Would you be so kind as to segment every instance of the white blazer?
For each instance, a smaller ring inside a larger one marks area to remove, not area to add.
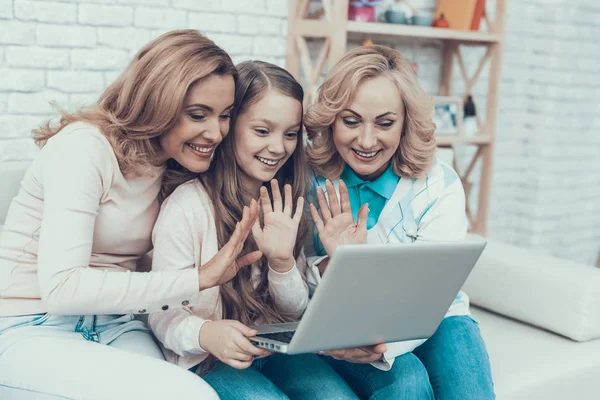
[[[401,178],[392,196],[383,209],[375,226],[368,230],[367,243],[372,244],[401,243],[405,244],[428,241],[461,241],[465,239],[468,226],[465,210],[465,194],[460,180],[457,174],[451,167],[437,158],[425,177],[417,179]],[[305,249],[308,263],[307,280],[312,294],[321,280],[318,265],[326,256],[318,255],[314,247],[314,239],[317,234],[311,222],[311,234]],[[384,361],[372,363],[375,367],[384,370],[391,370],[395,357],[412,351],[426,340],[411,340],[402,342],[388,343],[388,350],[384,355]],[[469,315],[469,300],[466,294],[460,291],[445,316]],[[315,203],[317,186],[321,186],[327,198],[324,178],[314,175],[311,192],[306,196]],[[339,178],[332,181],[339,197]]]

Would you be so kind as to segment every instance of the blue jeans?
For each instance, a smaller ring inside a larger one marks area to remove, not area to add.
[[[413,351],[427,369],[436,400],[452,400],[456,399],[467,400],[486,400],[495,398],[492,376],[488,354],[477,324],[470,316],[455,316],[444,319],[433,336]]]
[[[488,355],[477,324],[470,316],[455,316],[444,319],[433,336],[412,352],[396,357],[391,371],[381,371],[368,364],[355,364],[326,357],[325,359],[350,385],[361,398],[370,399],[430,399],[445,400],[486,400],[495,398]]]
[[[289,355],[276,354],[271,356],[255,360],[250,368],[238,370],[218,361],[215,367],[202,377],[214,389],[222,400],[255,399],[259,400],[292,399],[358,399],[346,382],[318,356],[313,354]]]
[[[337,373],[341,375],[361,399],[377,400],[379,399],[434,400],[434,395],[426,369],[418,358],[412,353],[406,353],[396,358],[390,371],[382,371],[369,364],[361,364],[338,360],[326,356],[322,357]]]

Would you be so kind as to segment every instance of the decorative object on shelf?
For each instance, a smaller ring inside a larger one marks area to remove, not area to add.
[[[412,18],[415,13],[414,8],[409,5],[406,1],[402,0],[396,0],[391,4],[385,12],[385,19],[388,23],[403,24],[412,24]]]
[[[362,42],[362,46],[372,46],[374,44],[372,39],[366,39]]]
[[[435,14],[436,18],[434,22],[434,26],[441,27],[448,27],[452,29],[465,31],[472,30],[478,30],[482,19],[485,13],[485,0],[437,0]],[[445,20],[449,26],[439,26],[439,22]]]
[[[463,132],[465,136],[475,136],[478,132],[479,128],[476,116],[476,107],[472,97],[473,96],[469,94],[463,108],[464,115],[462,132]]]
[[[460,97],[442,96],[434,96],[434,110],[433,121],[436,125],[435,134],[452,134],[456,135],[460,134],[463,109],[462,99]]]
[[[431,15],[421,15],[417,13],[415,13],[412,18],[412,24],[416,26],[425,26],[427,27],[432,26],[433,16]]]
[[[381,0],[361,0],[357,1],[350,1],[348,8],[348,20],[363,22],[375,22],[376,16],[375,7],[381,3]]]
[[[433,27],[442,28],[450,28],[449,22],[447,20],[444,13],[441,13],[437,18],[433,20],[432,25]]]

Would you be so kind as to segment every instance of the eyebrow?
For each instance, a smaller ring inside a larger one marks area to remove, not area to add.
[[[262,122],[268,125],[273,125],[275,124],[271,121],[267,119],[263,118],[256,118],[249,121],[250,122]],[[301,125],[301,123],[298,123],[288,128],[288,129],[292,129],[295,128],[299,129]]]
[[[389,111],[375,117],[375,119],[378,119],[389,115],[393,115],[396,116],[397,114],[395,112]],[[341,111],[345,111],[349,112],[355,115],[356,117],[361,118],[362,118],[362,116],[356,112],[350,109],[345,109]]]
[[[193,108],[199,108],[203,109],[208,112],[213,112],[214,110],[213,108],[207,105],[198,103],[194,103],[196,104],[191,104],[184,107],[184,110],[187,110]],[[230,104],[224,111],[224,112],[229,110],[233,108],[234,104]]]

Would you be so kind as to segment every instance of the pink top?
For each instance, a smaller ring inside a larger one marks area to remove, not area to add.
[[[151,234],[159,209],[157,198],[161,183],[163,168],[157,168],[142,176],[125,176],[121,173],[114,153],[107,139],[96,126],[80,122],[69,125],[48,141],[28,170],[21,184],[21,188],[11,205],[0,239],[0,316],[9,316],[49,312],[59,314],[102,314],[143,313],[178,307],[197,293],[199,286],[197,274],[193,269],[146,273],[136,272],[138,259],[151,249]]]
[[[211,199],[197,179],[180,185],[163,204],[159,217],[154,228],[153,237],[154,246],[152,270],[161,272],[194,271],[215,256],[218,251],[218,241]],[[199,342],[199,333],[202,326],[207,320],[217,320],[222,318],[219,287],[212,287],[196,294],[185,307],[150,314],[148,321],[154,333],[163,345],[163,351],[167,360],[187,369],[203,361],[208,355]],[[294,319],[300,318],[308,303],[308,288],[305,277],[307,263],[302,253],[293,268],[285,273],[279,273],[269,268],[268,274],[269,290],[279,311]],[[253,265],[252,279],[256,287],[260,273],[259,268]]]

